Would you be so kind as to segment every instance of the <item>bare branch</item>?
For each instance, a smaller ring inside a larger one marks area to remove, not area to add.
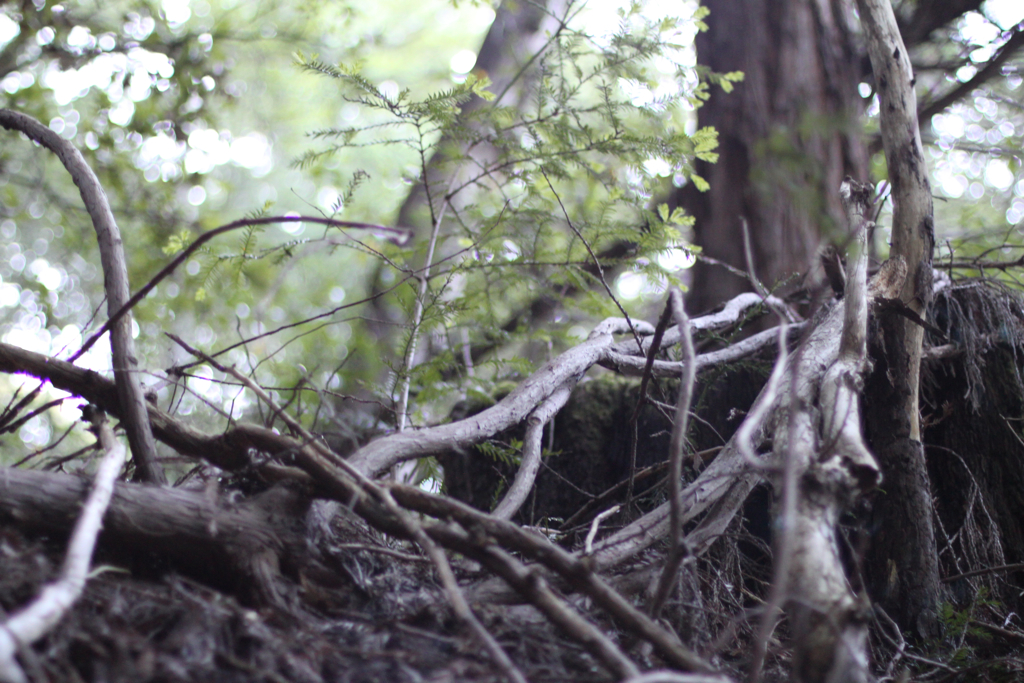
[[[869,432],[880,436],[873,445],[887,478],[887,496],[881,498],[874,509],[875,519],[887,528],[900,528],[902,533],[879,537],[872,547],[868,582],[879,586],[892,571],[900,577],[901,588],[882,598],[881,603],[897,610],[897,619],[906,626],[912,624],[922,639],[938,635],[939,572],[928,470],[922,443],[919,391],[923,328],[905,316],[879,315],[880,352],[874,375],[869,379],[872,401],[866,405],[866,422]],[[897,276],[904,267],[906,275],[898,298],[922,319],[933,295],[934,216],[928,166],[921,143],[912,69],[889,0],[856,0],[878,90],[880,126],[893,199],[892,247],[889,260]]]
[[[84,588],[97,537],[102,527],[102,521],[114,490],[114,484],[124,465],[127,455],[126,449],[114,436],[111,428],[103,415],[94,410],[93,423],[100,444],[105,454],[101,461],[94,479],[92,488],[83,506],[71,536],[59,579],[45,587],[32,604],[13,615],[0,626],[0,679],[16,683],[26,680],[13,658],[18,648],[30,645],[51,630],[77,600]]]
[[[22,132],[32,140],[54,152],[65,166],[79,190],[97,234],[108,306],[108,315],[113,316],[128,302],[130,289],[122,239],[107,198],[97,177],[76,147],[52,130],[30,116],[6,109],[0,109],[0,126]],[[147,419],[144,395],[137,373],[137,359],[131,334],[131,322],[127,315],[115,322],[111,330],[111,342],[115,380],[123,411],[122,417],[140,478],[151,483],[166,484],[166,479],[156,460],[156,449],[150,425]]]
[[[152,291],[158,284],[175,270],[208,241],[222,234],[247,226],[299,222],[311,222],[333,227],[370,230],[390,235],[395,244],[403,245],[409,236],[409,230],[367,223],[336,220],[312,216],[273,216],[243,219],[226,224],[203,233],[185,248],[109,318],[98,331],[93,334],[69,360],[73,362],[85,353],[109,330]]]
[[[398,432],[404,431],[407,419],[409,394],[419,335],[421,331],[422,320],[437,241],[447,205],[443,204],[436,216],[428,244],[422,272],[417,275],[419,282],[410,329],[402,366],[396,378],[396,386],[399,396],[397,405],[395,409]]]
[[[924,122],[927,127],[932,117],[936,114],[940,113],[992,79],[1000,75],[1001,67],[1024,46],[1024,24],[1012,30],[1010,38],[1000,47],[997,53],[968,80],[959,84],[937,98],[922,105],[917,112],[917,119]]]
[[[680,643],[676,637],[645,615],[595,573],[589,562],[575,556],[544,538],[539,537],[510,522],[496,519],[457,501],[433,495],[414,487],[392,484],[388,488],[405,507],[423,512],[439,518],[450,518],[465,526],[478,529],[510,548],[535,559],[560,575],[574,588],[584,593],[628,630],[651,643],[661,656],[674,665],[692,671],[710,673],[714,670],[709,663]]]
[[[247,376],[231,367],[221,365],[205,354],[194,349],[173,335],[168,335],[191,353],[203,359],[221,371],[231,375],[252,391],[286,423],[290,429],[301,436],[319,455],[339,467],[344,476],[333,475],[332,480],[347,489],[351,486],[350,480],[354,480],[364,491],[374,497],[395,518],[405,534],[417,542],[433,562],[455,613],[481,643],[495,663],[512,683],[527,683],[525,678],[494,638],[477,618],[470,607],[441,548],[428,536],[419,522],[396,503],[389,490],[378,486],[357,471],[298,423],[257,384]]]
[[[670,305],[679,330],[683,330],[682,338],[684,372],[680,382],[678,399],[670,446],[669,500],[670,506],[670,529],[669,533],[670,547],[650,608],[651,618],[657,619],[672,587],[675,576],[684,557],[690,551],[682,538],[683,521],[682,478],[682,468],[689,423],[689,415],[695,379],[694,350],[691,336],[687,333],[690,322],[683,305],[682,292],[677,288],[671,288],[669,295]]]
[[[448,547],[482,563],[548,617],[550,621],[583,646],[610,671],[622,678],[638,675],[637,667],[608,636],[575,611],[551,589],[544,577],[533,567],[529,567],[494,544],[481,544],[476,542],[465,532],[450,524],[433,524],[428,529],[428,533]]]
[[[375,476],[402,461],[444,452],[454,445],[476,443],[521,422],[543,401],[569,378],[579,376],[603,358],[612,341],[611,332],[597,336],[567,351],[542,367],[498,404],[463,421],[420,430],[408,430],[373,441],[354,453],[348,461],[353,467],[369,476]]]
[[[513,482],[505,495],[492,513],[498,519],[511,519],[526,499],[534,483],[541,464],[543,432],[545,427],[559,410],[565,405],[577,383],[577,378],[573,377],[566,381],[547,399],[531,413],[527,420],[527,427],[523,441],[523,451],[521,463]]]

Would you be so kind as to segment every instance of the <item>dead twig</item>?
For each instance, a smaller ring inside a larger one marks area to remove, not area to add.
[[[397,521],[405,533],[420,545],[433,562],[455,613],[482,645],[507,678],[516,683],[527,683],[525,678],[498,643],[473,613],[457,581],[445,554],[425,532],[421,524],[399,506],[388,489],[379,486],[364,476],[327,447],[286,412],[253,380],[232,367],[224,366],[173,335],[167,335],[190,353],[204,360],[220,371],[230,375],[243,384],[281,418],[290,429],[301,436],[309,445],[341,470],[346,478],[351,478],[361,489],[375,498]],[[351,485],[347,480],[338,482],[348,489]]]
[[[566,403],[577,383],[577,378],[573,377],[565,382],[547,399],[530,414],[526,421],[527,427],[523,441],[523,453],[521,463],[513,482],[504,496],[492,513],[497,519],[511,519],[526,499],[535,482],[542,461],[542,440],[545,426]]]
[[[370,230],[393,235],[396,243],[403,244],[408,239],[409,230],[359,222],[344,221],[310,216],[272,216],[265,217],[241,219],[210,230],[200,235],[154,276],[134,295],[110,316],[97,332],[90,336],[78,351],[69,358],[69,362],[73,362],[85,353],[108,331],[150,293],[153,289],[207,242],[222,234],[248,226],[298,222],[310,222],[333,227]]]
[[[650,643],[670,663],[686,670],[713,674],[714,668],[702,658],[681,643],[675,636],[653,621],[594,572],[589,559],[582,559],[508,521],[499,520],[457,501],[433,495],[413,487],[393,484],[388,487],[399,502],[407,508],[423,512],[438,518],[454,520],[466,527],[476,528],[505,545],[510,549],[527,555],[557,573],[575,589],[585,594],[620,623],[622,627]]]

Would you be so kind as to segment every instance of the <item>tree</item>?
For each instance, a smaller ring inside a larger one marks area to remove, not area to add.
[[[763,3],[728,0],[710,4],[709,31],[697,37],[700,61],[716,71],[742,70],[746,76],[735,97],[715,91],[699,113],[700,122],[718,129],[722,148],[718,164],[699,169],[713,181],[707,194],[685,185],[678,193],[678,202],[696,216],[695,242],[715,261],[696,264],[690,301],[700,311],[751,287],[741,272],[722,269],[720,262],[744,271],[747,267],[742,225],[749,225],[752,265],[758,277],[775,286],[816,286],[807,266],[828,243],[844,243],[839,198],[832,190],[844,175],[864,178],[867,164],[864,136],[856,125],[860,107],[857,87],[865,80],[883,97],[884,83],[875,69],[860,73],[868,54],[855,45],[847,17],[849,6],[787,3],[781,12]],[[869,385],[868,433],[882,461],[889,495],[877,498],[875,525],[886,530],[875,541],[867,573],[876,595],[889,594],[883,601],[905,627],[932,633],[939,590],[927,470],[920,444],[916,398],[917,360],[886,357],[905,345],[889,333],[871,355],[880,361]],[[900,8],[899,24],[907,47],[922,61],[917,70],[926,70],[937,54],[948,54],[971,39],[963,35],[937,35],[965,14],[977,10],[981,3],[920,3]],[[927,95],[917,113],[926,126],[933,115],[988,82],[1020,48],[1021,28],[1006,26],[996,50],[972,57],[980,66],[951,87],[927,72]],[[894,193],[896,221],[928,222],[927,234],[934,235],[931,206],[919,206],[913,219],[898,216],[913,202]],[[930,299],[928,283],[908,281],[922,292],[901,296],[921,313]],[[916,173],[886,158],[887,177],[895,186]],[[903,591],[882,590],[890,580],[887,567],[897,567]],[[890,318],[886,325],[897,324],[919,336],[923,330],[904,319]],[[893,377],[911,377],[909,386],[902,386]],[[894,230],[893,248],[900,248],[898,232]],[[931,245],[922,250],[930,264]],[[910,263],[920,262],[920,252],[915,252]],[[916,337],[906,348],[920,347]],[[892,443],[891,457],[883,444]]]
[[[142,301],[172,284],[192,290],[180,317],[206,321],[246,300],[260,290],[278,305],[287,280],[336,282],[325,302],[306,297],[273,329],[238,313],[234,344],[180,326],[168,336],[183,356],[130,414],[120,384],[68,361],[6,343],[0,346],[0,370],[41,379],[15,391],[2,420],[8,431],[54,416],[47,383],[118,417],[129,430],[146,425],[165,448],[149,465],[176,478],[178,487],[113,483],[126,455],[99,413],[90,418],[104,456],[57,582],[46,588],[23,567],[46,562],[25,534],[33,527],[62,538],[88,488],[80,479],[43,471],[5,468],[0,505],[15,552],[3,554],[14,578],[0,597],[15,614],[0,633],[0,673],[9,679],[98,675],[115,664],[122,678],[244,677],[410,679],[431,675],[526,680],[550,670],[587,679],[708,680],[793,675],[802,680],[867,680],[887,665],[894,674],[907,647],[900,626],[872,613],[871,601],[909,607],[895,618],[928,636],[936,618],[948,629],[978,628],[1014,643],[1015,631],[971,610],[1012,611],[1018,599],[1002,587],[938,605],[939,554],[917,536],[891,564],[863,552],[845,518],[881,481],[900,483],[891,451],[922,458],[915,364],[924,327],[971,350],[1002,343],[1015,352],[1024,337],[1015,295],[986,289],[973,305],[944,279],[932,286],[930,204],[906,50],[888,3],[859,4],[882,110],[878,120],[895,202],[892,251],[868,284],[869,237],[876,210],[872,185],[848,178],[836,192],[836,245],[847,253],[840,294],[811,319],[761,285],[756,257],[749,278],[758,293],[737,295],[720,311],[690,318],[661,255],[697,251],[683,238],[693,219],[651,199],[668,176],[697,188],[708,184],[696,163],[716,161],[714,130],[687,129],[684,109],[737,82],[739,74],[710,69],[673,90],[663,83],[686,74],[685,31],[705,29],[703,9],[683,21],[628,8],[609,37],[582,29],[576,7],[544,9],[556,28],[532,61],[531,93],[515,108],[493,100],[482,74],[471,74],[438,92],[381,85],[357,66],[301,53],[299,66],[338,85],[344,104],[363,108],[356,124],[328,124],[298,165],[307,170],[368,146],[386,148],[427,191],[446,176],[425,236],[352,214],[369,182],[361,169],[336,173],[326,216],[273,215],[269,206],[212,230],[164,234],[168,262],[124,305],[113,288],[128,268],[104,257],[109,327],[128,331]],[[981,494],[964,495],[966,514],[944,546],[969,594],[974,570],[992,557],[1017,556],[1009,523],[990,521],[995,550],[969,535],[991,507],[989,480],[964,460]],[[138,584],[104,577],[85,583],[91,549],[107,504],[103,560],[153,579],[171,569],[201,582],[146,583],[148,618],[131,611],[108,639],[118,593]],[[66,138],[22,114],[4,109],[0,122],[57,152],[89,207],[105,198]],[[362,310],[388,302],[403,313],[400,340],[377,334],[374,350],[393,372],[384,386],[359,386],[377,367],[356,326]],[[644,322],[612,275],[618,265],[671,286],[657,325]],[[881,345],[871,383],[886,377],[903,402],[865,400],[871,451],[862,436],[859,401],[871,347]],[[966,359],[952,343],[930,352],[951,373],[959,364],[989,389],[996,360]],[[562,307],[564,324],[537,329],[507,322],[544,295]],[[337,268],[342,256],[347,267],[384,265],[354,303]],[[750,318],[767,313],[780,325],[738,341],[732,337]],[[993,668],[1019,666],[1012,656],[988,663],[984,653],[938,653]],[[387,631],[391,650],[379,648],[353,618]],[[85,586],[84,602],[109,616],[91,623],[86,609],[66,612]],[[933,406],[964,394],[925,382]],[[896,593],[872,594],[862,583],[880,573]],[[767,480],[778,493],[771,513],[756,493]],[[909,493],[927,506],[928,483],[910,478]],[[417,461],[417,487],[404,482],[400,465]],[[783,611],[787,646],[775,647],[772,635]],[[497,601],[520,601],[531,611],[489,609]],[[137,473],[145,467],[144,446],[130,443]],[[45,636],[49,655],[40,660],[28,645]],[[1002,500],[1001,519],[1019,518],[1015,502]],[[233,249],[214,246],[231,233],[243,236]],[[597,365],[640,380],[624,381],[593,370]],[[1022,404],[1019,382],[999,387]],[[90,211],[98,230],[111,212]],[[904,590],[915,579],[933,594]],[[763,225],[752,222],[751,238],[763,239]],[[813,26],[839,27],[837,14]],[[87,434],[69,428],[76,449]],[[318,238],[293,238],[322,225]],[[1010,267],[976,260],[973,268]],[[29,462],[42,453],[22,446]]]
[[[712,186],[705,194],[689,184],[678,191],[678,200],[695,218],[695,239],[706,255],[745,271],[742,220],[749,225],[755,269],[764,282],[796,286],[823,239],[842,241],[845,218],[835,189],[844,177],[866,178],[867,154],[858,129],[862,105],[857,91],[860,65],[845,3],[787,3],[780,9],[766,3],[728,0],[709,4],[708,32],[699,34],[696,42],[700,63],[717,72],[743,72],[744,80],[732,94],[714,90],[697,114],[702,124],[716,127],[720,136],[720,161],[700,169]],[[690,301],[695,310],[706,310],[750,288],[744,278],[709,263],[697,263],[694,269]]]

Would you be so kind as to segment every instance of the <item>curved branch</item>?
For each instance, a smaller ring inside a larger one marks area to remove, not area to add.
[[[109,316],[117,313],[128,300],[130,292],[127,269],[122,240],[107,198],[97,177],[76,147],[52,130],[30,116],[7,109],[0,109],[0,126],[24,133],[27,137],[55,153],[70,174],[81,195],[96,232],[99,245]],[[166,478],[157,463],[155,443],[147,416],[142,387],[137,374],[137,359],[132,338],[130,317],[124,316],[111,328],[111,342],[115,380],[123,411],[122,417],[140,478],[151,483],[166,484]]]
[[[464,420],[423,430],[408,430],[371,442],[350,456],[349,462],[354,468],[367,476],[372,477],[403,461],[444,452],[456,445],[476,443],[521,422],[529,415],[540,402],[545,400],[568,379],[581,376],[592,366],[603,360],[613,340],[611,333],[598,335],[567,351],[534,373],[498,404]]]
[[[682,374],[676,413],[671,437],[670,454],[670,548],[651,606],[651,617],[657,619],[673,585],[676,574],[688,548],[682,537],[682,506],[682,467],[687,437],[689,417],[695,379],[693,337],[688,333],[681,335],[684,369]],[[677,329],[688,330],[691,323],[684,309],[682,291],[674,287],[669,293],[669,303],[677,324]]]
[[[408,230],[369,223],[336,220],[319,217],[301,216],[277,216],[241,219],[215,228],[201,234],[162,269],[105,322],[102,327],[87,340],[83,345],[69,360],[73,362],[85,353],[119,320],[144,298],[163,280],[204,244],[215,237],[230,231],[248,226],[298,222],[310,222],[332,227],[362,229],[390,234],[389,239],[401,247],[407,242],[411,234]]]
[[[527,428],[524,436],[522,461],[512,484],[492,514],[499,519],[507,520],[512,518],[526,499],[535,482],[542,458],[542,440],[545,427],[559,410],[566,404],[576,384],[576,378],[571,378],[565,382],[544,402],[533,411],[527,419]]]

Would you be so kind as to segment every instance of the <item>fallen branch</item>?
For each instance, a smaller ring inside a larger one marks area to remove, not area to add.
[[[77,519],[58,580],[46,586],[34,602],[13,615],[0,625],[0,680],[12,683],[21,683],[28,680],[14,660],[18,648],[29,646],[50,631],[78,599],[84,588],[97,538],[114,489],[114,483],[126,461],[127,452],[123,445],[117,441],[103,415],[94,411],[93,422],[99,443],[104,452],[90,491]],[[9,496],[2,496],[0,501],[7,502]]]
[[[206,492],[144,486],[122,482],[116,486],[104,522],[102,539],[109,548],[132,548],[134,552],[156,552],[173,567],[217,584],[240,586],[239,598],[252,604],[286,606],[286,596],[280,583],[279,566],[302,556],[306,547],[303,537],[289,523],[302,517],[311,500],[309,486],[278,485],[239,504],[226,505]],[[68,532],[79,510],[88,485],[85,480],[71,475],[31,470],[5,469],[0,470],[0,517],[14,519],[27,528],[58,535]]]
[[[302,448],[300,452],[306,456],[306,463],[316,468],[309,474],[327,474],[333,484],[339,486],[345,498],[358,504],[360,498],[351,494],[354,485],[381,503],[405,536],[417,542],[434,564],[455,613],[484,648],[508,679],[514,683],[526,683],[526,679],[502,648],[474,614],[467,601],[443,552],[425,532],[421,524],[396,503],[389,490],[375,484],[330,450],[293,418],[250,378],[231,367],[225,367],[209,356],[200,352],[173,335],[167,335],[189,352],[209,363],[219,370],[234,377],[251,391],[283,420],[294,433],[301,435],[311,448]],[[335,472],[319,472],[325,463],[337,467]]]
[[[715,671],[710,664],[687,648],[671,633],[649,618],[596,574],[591,562],[578,557],[543,538],[537,536],[509,521],[499,520],[457,501],[433,495],[412,487],[393,484],[388,487],[397,501],[407,508],[419,511],[441,519],[451,519],[468,528],[475,529],[504,544],[510,549],[532,558],[558,574],[573,588],[590,597],[596,605],[608,612],[622,627],[651,643],[661,656],[674,665],[686,670],[707,673]],[[432,527],[426,527],[430,534]]]

